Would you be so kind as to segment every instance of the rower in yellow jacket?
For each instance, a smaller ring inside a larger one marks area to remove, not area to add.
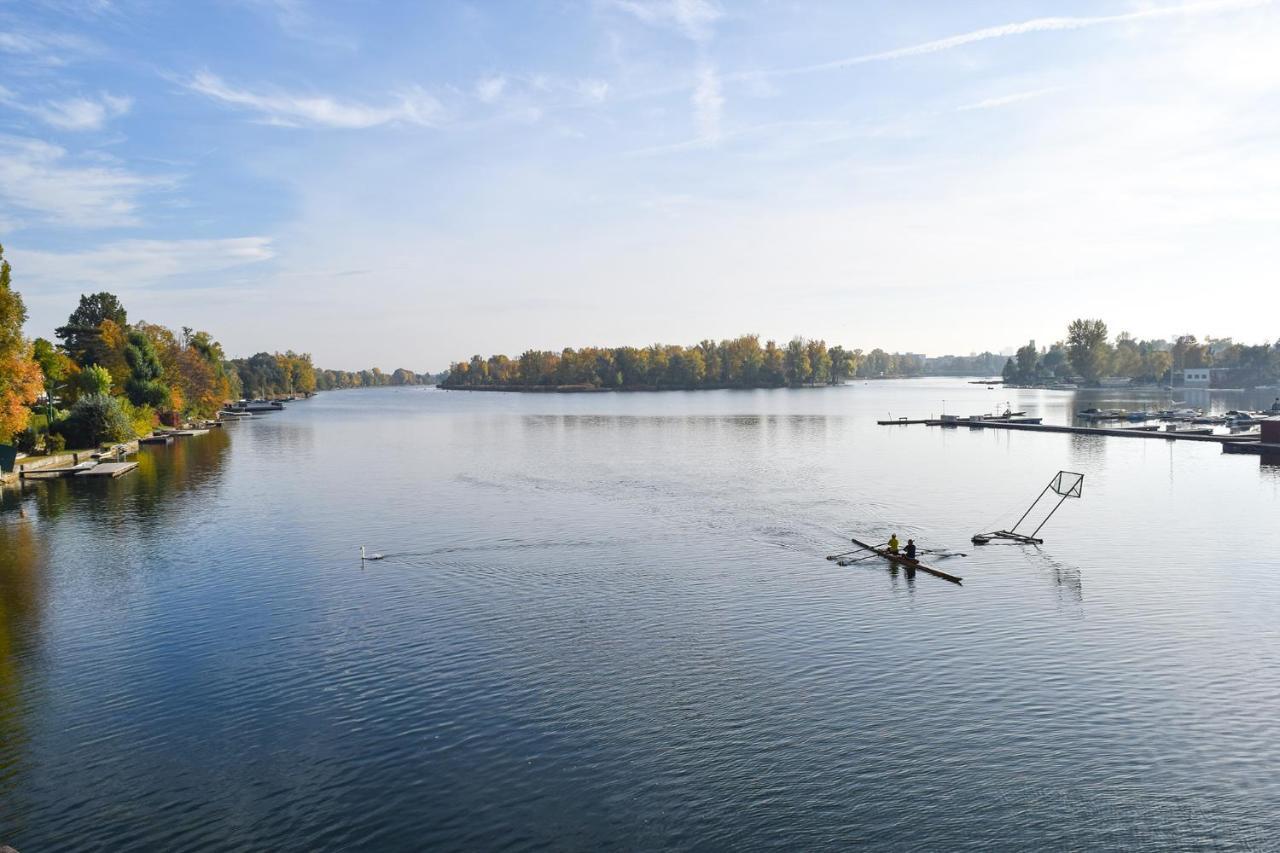
[[[895,533],[891,535],[887,545],[887,550],[892,554],[897,555],[899,552],[899,541]]]

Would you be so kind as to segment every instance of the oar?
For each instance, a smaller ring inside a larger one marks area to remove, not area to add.
[[[854,564],[854,563],[872,559],[881,555],[874,553],[866,556],[854,559],[848,559],[840,560],[837,564],[843,567]]]
[[[863,549],[859,548],[852,551],[846,552],[839,554],[829,555],[825,558],[828,560],[836,560],[849,555],[857,553]]]

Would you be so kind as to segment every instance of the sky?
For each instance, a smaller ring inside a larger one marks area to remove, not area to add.
[[[700,341],[752,333],[781,341],[800,335],[865,349],[958,354],[1059,340],[1073,317],[1098,317],[1138,337],[1225,336],[1252,343],[1277,339],[1280,196],[1280,0],[793,2],[789,0],[403,0],[0,0],[0,238],[30,312],[27,334],[50,337],[86,291],[119,294],[133,319],[210,330],[233,356],[285,349],[310,352],[321,367],[438,370],[476,353]]]

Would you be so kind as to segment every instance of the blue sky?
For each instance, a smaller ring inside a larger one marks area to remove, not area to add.
[[[698,340],[752,332],[782,340],[800,334],[856,346],[944,354],[1055,340],[1074,316],[1100,316],[1137,336],[1226,335],[1253,342],[1275,338],[1276,270],[1280,268],[1280,2],[1229,0],[1173,2],[786,2],[782,0],[525,0],[521,2],[322,2],[318,0],[0,0],[0,235],[31,313],[28,334],[49,336],[85,291],[107,289],[122,295],[133,319],[210,329],[236,356],[276,347],[310,351],[323,366],[436,369],[477,352]]]

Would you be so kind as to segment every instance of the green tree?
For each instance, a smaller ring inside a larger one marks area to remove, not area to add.
[[[1022,383],[1034,383],[1037,378],[1039,355],[1034,342],[1030,342],[1016,351],[1016,366],[1015,381]]]
[[[79,377],[80,392],[84,395],[106,395],[110,392],[112,381],[111,373],[100,365],[91,365],[80,372]]]
[[[785,354],[785,370],[788,383],[793,386],[799,386],[809,381],[813,369],[810,360],[808,348],[802,338],[796,337],[789,342]]]
[[[824,340],[812,340],[805,343],[810,366],[810,373],[809,380],[811,384],[826,383],[830,382],[832,360]]]
[[[127,334],[125,352],[125,358],[131,372],[125,383],[125,391],[131,403],[136,406],[149,406],[155,409],[164,409],[170,404],[170,390],[162,380],[165,372],[151,339],[141,331],[133,330]]]
[[[1076,319],[1068,327],[1067,346],[1069,357],[1074,370],[1087,381],[1096,382],[1102,375],[1108,364],[1108,353],[1107,349],[1108,331],[1105,322],[1099,319]]]
[[[69,317],[67,324],[55,330],[55,334],[62,342],[63,348],[76,363],[82,366],[100,363],[106,359],[107,355],[102,337],[102,324],[108,320],[123,329],[127,324],[127,313],[117,297],[107,291],[89,295],[81,295],[79,304]]]

